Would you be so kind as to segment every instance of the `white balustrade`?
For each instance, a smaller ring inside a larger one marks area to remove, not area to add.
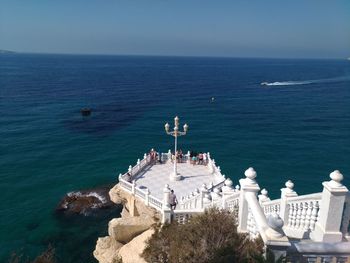
[[[280,205],[281,199],[279,199],[275,200],[262,202],[262,204],[261,204],[264,211],[264,214],[267,216],[271,214],[278,213],[279,215],[280,209]]]
[[[349,242],[350,240],[350,193],[348,193],[345,201],[344,208],[343,216],[342,220],[341,231],[344,237],[348,239]]]
[[[132,191],[132,184],[128,182],[121,178],[119,181],[120,186],[124,189],[131,193]]]
[[[323,192],[299,196],[293,189],[294,185],[289,179],[285,184],[285,188],[281,188],[281,198],[272,200],[268,197],[268,193],[264,188],[257,197],[260,189],[255,179],[257,173],[250,167],[245,173],[246,178],[240,180],[240,186],[233,187],[233,181],[229,178],[216,184],[203,185],[201,190],[196,189],[181,199],[176,210],[172,211],[169,207],[168,201],[169,187],[165,187],[162,201],[151,195],[148,189],[140,189],[133,180],[132,184],[125,180],[126,174],[119,176],[119,183],[123,189],[144,201],[147,206],[151,206],[162,213],[162,222],[174,220],[180,223],[186,223],[195,215],[203,212],[205,208],[213,207],[222,208],[234,213],[238,220],[238,231],[248,232],[251,238],[255,238],[260,234],[264,241],[271,245],[275,240],[287,246],[289,241],[285,238],[310,239],[316,241],[339,240],[340,236],[350,241],[350,194],[345,186],[340,183],[343,177],[338,170],[330,174],[331,181],[323,183],[324,187]],[[149,155],[145,155],[143,159],[139,159],[134,167],[129,166],[128,172],[132,174],[132,178],[145,168],[151,161]],[[222,175],[220,167],[216,165],[208,152],[207,157],[209,170],[214,175]],[[281,231],[274,229],[270,224],[270,217],[278,217],[277,220],[281,226]],[[162,153],[160,158],[163,162],[172,157],[170,153]]]
[[[163,206],[163,202],[155,197],[151,195],[149,195],[149,205],[157,209],[157,210],[161,210]]]
[[[173,220],[176,221],[181,224],[187,223],[193,216],[202,214],[205,211],[203,210],[179,210],[177,209],[173,211]]]

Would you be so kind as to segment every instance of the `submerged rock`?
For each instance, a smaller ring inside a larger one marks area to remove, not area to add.
[[[100,209],[106,209],[117,206],[111,201],[108,193],[110,188],[104,187],[100,188],[88,190],[84,190],[72,192],[67,193],[59,203],[56,209],[57,212],[62,212],[67,215],[72,214],[90,215]]]

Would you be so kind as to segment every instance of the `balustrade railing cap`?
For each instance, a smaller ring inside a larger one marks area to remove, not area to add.
[[[231,188],[233,185],[233,183],[231,179],[229,178],[227,178],[224,183],[225,185],[226,186]]]
[[[268,196],[268,192],[265,188],[261,190],[261,194],[264,196]]]
[[[287,188],[291,190],[293,189],[294,185],[294,183],[290,180],[288,180],[285,184],[286,188]]]
[[[164,187],[163,192],[165,193],[169,193],[170,191],[169,185],[167,183]]]
[[[281,193],[282,193],[281,197],[284,198],[286,198],[298,196],[298,194],[293,190],[294,184],[291,180],[288,180],[285,184],[286,187],[281,189]]]
[[[254,180],[256,178],[257,174],[255,170],[253,170],[255,169],[251,167],[247,169],[244,174],[245,174],[246,177],[252,180]]]
[[[331,186],[337,187],[341,187],[342,186],[341,181],[343,180],[343,176],[340,172],[339,170],[336,170],[331,173],[330,172],[330,177],[332,180],[330,182]]]

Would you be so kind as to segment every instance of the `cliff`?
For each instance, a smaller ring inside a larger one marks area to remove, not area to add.
[[[137,199],[130,194],[122,190],[117,183],[109,192],[110,199],[117,204],[123,204],[123,209],[121,214],[121,218],[115,218],[110,221],[108,225],[108,236],[104,237],[100,237],[97,241],[96,247],[93,253],[96,259],[101,263],[115,263],[120,257],[123,261],[123,263],[141,263],[146,262],[139,256],[144,249],[146,240],[154,233],[150,226],[160,221],[160,215],[155,209],[145,206],[143,202]]]

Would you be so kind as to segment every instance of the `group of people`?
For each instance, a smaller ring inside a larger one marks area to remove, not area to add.
[[[156,164],[158,161],[158,163],[162,163],[161,156],[161,154],[157,152],[153,149],[151,149],[150,154],[149,152],[151,159],[151,163]]]
[[[206,153],[201,152],[197,153],[199,154],[192,152],[190,154],[190,160],[191,164],[196,165],[196,164],[203,165],[207,165],[208,159],[208,157]]]
[[[208,161],[208,158],[207,153],[200,152],[198,153],[191,151],[190,154],[189,159],[190,157],[190,163],[194,165],[198,164],[201,165],[207,165]],[[176,161],[175,160],[175,158],[178,163],[186,162],[185,156],[182,151],[181,148],[180,150],[176,152],[176,155],[172,154],[172,162]]]

